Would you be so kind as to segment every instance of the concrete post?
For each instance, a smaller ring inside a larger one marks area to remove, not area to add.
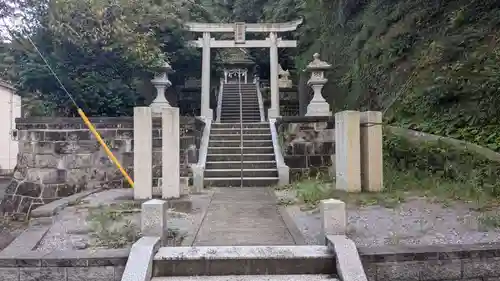
[[[344,202],[339,200],[333,199],[320,200],[320,214],[322,227],[321,228],[322,234],[321,238],[326,240],[327,235],[345,235],[347,227],[347,220],[346,207]]]
[[[134,186],[134,199],[152,199],[153,192],[152,187],[152,109],[149,107],[135,107],[134,110]]]
[[[383,165],[382,120],[382,113],[378,111],[368,111],[360,113],[360,135],[361,171],[361,185],[363,190],[371,192],[378,192],[383,190]]]
[[[180,196],[180,152],[179,119],[179,108],[163,108],[162,115],[162,199],[179,198]]]
[[[204,32],[203,35],[202,60],[201,98],[201,116],[204,116],[205,118],[212,119],[213,117],[212,111],[210,108],[210,77],[211,73],[210,64],[210,42],[211,38],[209,32]]]
[[[167,241],[166,241],[168,232],[167,221],[167,202],[157,199],[153,199],[146,202],[141,205],[141,232],[144,237],[160,237],[162,244],[165,245]]]
[[[280,116],[279,100],[279,96],[278,73],[279,73],[278,66],[278,56],[277,37],[275,32],[270,32],[269,38],[271,43],[270,50],[270,80],[271,102],[271,106],[268,110],[268,118],[276,118]]]
[[[360,152],[360,113],[357,111],[343,111],[335,114],[335,153],[336,175],[336,189],[343,190],[350,192],[361,192],[361,175]]]

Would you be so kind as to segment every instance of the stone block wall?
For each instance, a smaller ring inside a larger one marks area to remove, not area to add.
[[[291,116],[289,117],[283,117],[277,120],[276,127],[285,163],[290,167],[290,178],[292,181],[303,176],[313,176],[320,172],[327,174],[334,161],[335,157],[334,127],[335,125],[334,117],[330,116],[322,117],[315,116],[307,117]]]
[[[43,280],[50,281],[54,280],[63,281],[88,280],[97,281],[120,281],[125,267],[130,249],[94,249],[92,250],[68,251],[57,251],[49,254],[42,252],[33,252],[25,253],[15,257],[0,256],[0,280],[11,281],[28,281]]]
[[[457,281],[461,280],[466,281],[495,281],[500,280],[500,243],[492,243],[490,244],[450,245],[417,245],[407,246],[399,245],[379,247],[366,247],[358,248],[365,271],[369,281],[397,281],[401,280],[408,281]]]
[[[39,206],[84,190],[103,187],[108,188],[116,188],[129,187],[119,171],[113,164],[92,134],[83,123],[80,118],[50,118],[34,117],[16,119],[17,138],[20,146],[17,165],[12,179],[5,192],[1,205],[4,214],[24,215],[29,214],[31,210]],[[133,117],[104,117],[90,119],[117,159],[133,179],[133,149],[134,145]],[[189,163],[197,163],[197,157],[204,125],[203,121],[190,117],[181,117],[180,122],[181,149],[180,153],[181,176],[189,176]],[[153,184],[158,184],[158,180],[161,176],[161,118],[153,118]]]

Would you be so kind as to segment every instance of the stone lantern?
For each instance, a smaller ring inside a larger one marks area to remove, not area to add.
[[[307,65],[306,70],[311,72],[311,76],[307,83],[314,91],[314,95],[310,103],[307,107],[307,111],[306,116],[331,116],[329,104],[326,101],[322,95],[322,89],[328,80],[324,76],[325,71],[331,69],[331,65],[319,59],[319,54],[315,53],[313,56],[314,60]]]
[[[168,74],[173,73],[173,70],[168,62],[164,62],[163,65],[157,68],[154,79],[151,80],[151,82],[157,91],[157,95],[150,106],[154,114],[161,114],[161,108],[167,107],[171,107],[167,100],[165,96],[167,90],[172,84],[168,78]]]

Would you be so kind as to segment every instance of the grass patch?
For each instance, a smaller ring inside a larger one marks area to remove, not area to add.
[[[496,213],[482,213],[478,218],[479,229],[482,231],[486,231],[498,229],[500,228],[500,214]]]
[[[116,248],[122,248],[132,244],[138,240],[141,236],[140,227],[132,222],[129,216],[142,210],[133,202],[128,202],[115,205],[106,206],[102,205],[89,207],[89,214],[87,218],[90,228],[91,245],[95,247]],[[187,235],[177,228],[169,227],[167,234],[167,246],[179,246]],[[182,217],[182,213],[172,212],[168,213],[173,217]]]
[[[97,247],[116,248],[120,248],[133,243],[139,239],[141,235],[140,234],[139,227],[133,223],[130,219],[127,219],[125,214],[130,213],[127,209],[123,209],[107,206],[100,206],[95,208],[89,209],[89,214],[86,219],[89,223],[91,231],[92,245]]]
[[[372,192],[350,193],[335,189],[334,183],[320,178],[304,178],[288,186],[277,189],[292,189],[296,191],[297,195],[298,203],[303,204],[303,209],[312,209],[316,208],[320,201],[324,199],[335,198],[354,205],[363,206],[379,205],[388,208],[394,208],[412,198],[427,198],[430,202],[443,204],[443,207],[449,207],[456,201],[470,203],[472,209],[476,211],[485,211],[499,206],[499,199],[491,196],[487,193],[478,191],[477,187],[471,182],[462,182],[458,181],[454,182],[436,176],[426,175],[412,171],[404,171],[393,169],[387,164],[384,169],[384,190],[381,192]]]

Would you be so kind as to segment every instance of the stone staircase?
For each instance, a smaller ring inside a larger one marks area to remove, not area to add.
[[[224,84],[222,99],[221,117],[220,120],[221,123],[240,123],[240,98],[239,91],[241,85],[242,119],[243,123],[253,123],[261,121],[257,93],[255,84],[245,84],[241,84]]]
[[[204,178],[206,186],[231,187],[243,187],[257,186],[262,187],[275,185],[278,181],[278,175],[269,124],[264,122],[260,122],[260,113],[256,89],[254,84],[241,84],[242,100],[242,123],[240,123],[240,101],[238,84],[225,84],[223,93],[220,123],[214,123],[211,128],[205,173]]]
[[[197,280],[218,281],[326,281],[338,281],[335,257],[326,246],[317,246],[309,245],[307,246],[246,246],[224,247],[198,247],[194,250],[188,247],[160,248],[153,261],[153,276],[152,281],[193,281]]]

